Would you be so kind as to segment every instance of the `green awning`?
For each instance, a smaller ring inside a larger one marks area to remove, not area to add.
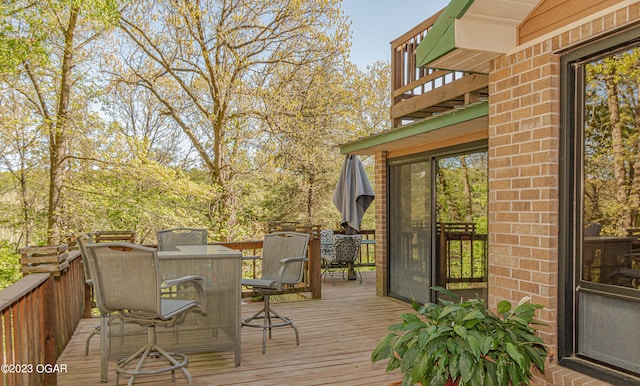
[[[488,102],[484,101],[474,104],[470,104],[458,109],[453,109],[445,113],[438,115],[407,125],[388,130],[378,134],[340,145],[340,153],[345,154],[353,154],[372,155],[377,150],[395,150],[410,147],[425,141],[441,140],[448,137],[488,127]]]
[[[421,41],[416,50],[417,67],[423,67],[449,53],[455,49],[455,20],[461,18],[472,4],[475,0],[452,0],[427,33],[425,38]]]

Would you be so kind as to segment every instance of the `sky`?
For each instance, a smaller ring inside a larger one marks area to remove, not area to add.
[[[352,36],[351,59],[361,70],[365,70],[367,66],[378,60],[391,61],[390,42],[431,16],[449,4],[450,0],[343,0],[343,9],[352,21],[351,28]]]

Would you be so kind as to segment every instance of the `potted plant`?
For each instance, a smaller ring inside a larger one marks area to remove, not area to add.
[[[462,301],[452,292],[440,287],[432,288],[456,301],[440,300],[440,304],[430,303],[423,305],[412,302],[415,313],[402,314],[402,322],[387,327],[391,332],[377,346],[371,356],[373,362],[388,358],[387,373],[399,368],[404,375],[401,386],[421,385],[425,386],[446,385],[528,385],[532,375],[531,370],[534,366],[544,373],[544,364],[547,354],[547,347],[530,325],[540,324],[534,317],[535,310],[540,309],[541,305],[531,304],[527,296],[512,310],[511,302],[504,300],[498,304],[497,315],[488,309],[480,299]]]

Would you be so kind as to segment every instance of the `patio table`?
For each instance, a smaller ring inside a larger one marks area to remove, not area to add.
[[[241,252],[218,245],[188,245],[177,247],[178,251],[158,251],[162,280],[191,275],[202,276],[206,301],[205,310],[194,309],[188,312],[183,320],[175,325],[158,325],[157,330],[157,343],[166,350],[184,353],[208,352],[235,349],[235,367],[240,364],[241,340],[240,336],[241,292]],[[111,318],[109,331],[109,357],[118,357],[134,351],[146,342],[146,331],[130,323],[122,324],[119,318]],[[198,299],[198,294],[193,286],[184,286],[166,295],[176,299]]]

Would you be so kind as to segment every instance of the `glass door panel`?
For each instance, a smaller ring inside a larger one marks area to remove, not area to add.
[[[640,374],[638,347],[640,340],[637,329],[629,320],[637,320],[640,316],[640,239],[637,234],[640,227],[639,205],[640,199],[640,114],[640,74],[637,69],[640,58],[640,48],[635,44],[618,51],[598,55],[575,66],[575,77],[579,85],[580,94],[576,96],[582,103],[582,113],[577,115],[577,138],[582,138],[576,145],[576,174],[580,176],[581,186],[577,187],[577,197],[581,205],[576,227],[579,245],[576,262],[577,320],[577,354],[635,373]]]
[[[419,302],[425,302],[430,300],[429,291],[431,284],[431,207],[431,159],[424,159],[418,161],[390,167],[390,188],[389,251],[390,295],[407,300],[414,299]]]
[[[438,158],[437,163],[436,188],[436,213],[437,220],[436,237],[437,285],[456,291],[463,298],[476,297],[486,298],[487,282],[487,208],[488,198],[487,151],[482,151]]]

